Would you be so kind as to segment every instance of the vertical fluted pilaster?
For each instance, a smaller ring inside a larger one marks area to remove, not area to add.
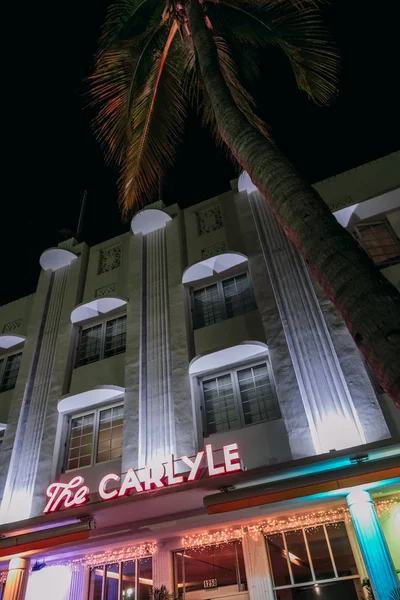
[[[163,227],[144,236],[143,241],[143,268],[146,280],[142,286],[142,322],[141,359],[140,410],[140,441],[139,458],[141,466],[157,458],[162,458],[174,451],[175,441],[174,413],[171,390],[171,370],[168,289],[167,261],[166,254],[166,229]]]
[[[400,587],[395,568],[383,534],[381,526],[370,494],[366,491],[360,489],[356,489],[347,495],[347,501],[350,511],[354,528],[374,594],[375,600],[387,600],[395,590],[399,591]]]
[[[50,281],[31,371],[25,393],[4,494],[1,509],[2,521],[7,522],[30,517],[34,486],[37,472],[39,456],[52,373],[62,306],[70,266],[66,266],[57,270],[50,275]]]
[[[29,577],[30,559],[16,557],[10,560],[3,600],[24,600],[26,592]]]
[[[367,442],[350,394],[312,284],[307,270],[300,256],[285,235],[259,192],[255,191],[250,194],[250,202],[285,333],[316,451],[321,452],[358,445]]]
[[[247,578],[247,584],[250,597],[250,600],[274,600],[273,581],[264,536],[261,532],[255,533],[251,533],[246,532],[243,537],[242,541],[245,566]]]
[[[173,571],[173,561],[172,552],[163,545],[159,545],[156,552],[152,555],[153,581],[153,588],[159,588],[164,584],[170,593],[173,593],[174,586]]]
[[[80,566],[72,571],[70,588],[68,600],[84,600],[85,594],[86,571],[84,566]]]

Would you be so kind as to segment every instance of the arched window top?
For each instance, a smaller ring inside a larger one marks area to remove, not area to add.
[[[66,396],[58,402],[58,409],[59,413],[67,413],[85,410],[97,405],[104,404],[108,404],[115,401],[123,396],[126,388],[112,385],[104,385],[102,386],[96,386],[95,388],[76,394]]]
[[[21,335],[15,335],[3,334],[5,335],[0,335],[0,352],[5,352],[25,342],[25,337]]]
[[[189,371],[189,375],[195,375],[212,370],[227,368],[233,365],[264,355],[268,350],[267,346],[263,343],[254,341],[252,342],[245,342],[241,344],[223,349],[201,356],[195,358],[190,362]]]
[[[83,304],[77,307],[72,311],[70,319],[73,324],[85,322],[91,319],[97,318],[127,304],[127,300],[116,297],[106,297],[104,298],[100,298]]]
[[[41,255],[39,260],[41,267],[45,270],[49,270],[54,271],[64,267],[70,265],[72,261],[78,257],[75,254],[67,250],[60,248],[51,248],[44,251]]]
[[[247,266],[248,259],[245,255],[237,253],[229,252],[230,253],[225,253],[203,260],[187,268],[184,273],[182,279],[182,284],[190,284],[212,277],[216,275],[220,275],[234,267],[241,264],[244,268]]]
[[[131,222],[131,229],[134,234],[140,234],[145,235],[161,228],[165,226],[167,222],[172,220],[170,216],[164,211],[157,209],[147,209],[142,211],[141,211],[134,216]]]

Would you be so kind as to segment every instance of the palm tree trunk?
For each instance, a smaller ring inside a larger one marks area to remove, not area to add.
[[[344,320],[353,338],[379,382],[400,408],[400,294],[381,274],[368,256],[358,245],[347,231],[340,226],[325,203],[309,184],[304,181],[272,142],[261,135],[247,120],[235,104],[221,72],[216,48],[211,34],[206,24],[204,11],[198,0],[187,0],[187,16],[195,50],[204,84],[212,105],[220,134],[232,153],[265,198],[283,229],[307,264],[313,275]]]

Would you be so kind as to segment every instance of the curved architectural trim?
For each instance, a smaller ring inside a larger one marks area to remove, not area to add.
[[[5,335],[0,335],[0,351],[3,350],[8,350],[14,347],[19,345],[25,341],[25,336],[19,335],[13,335],[3,334]]]
[[[125,392],[125,388],[123,387],[110,385],[102,385],[80,393],[63,397],[58,403],[58,409],[59,413],[67,413],[77,411],[84,410],[96,405],[112,402],[123,396]]]
[[[241,172],[243,173],[239,176],[238,183],[238,191],[240,192],[245,191],[249,194],[257,190],[257,188],[253,183],[250,178],[250,177],[247,172]]]
[[[255,341],[248,341],[235,346],[230,347],[195,358],[191,361],[189,368],[189,374],[194,375],[211,370],[214,370],[227,367],[256,357],[266,353],[268,349],[264,343]]]
[[[41,267],[45,270],[49,270],[54,271],[66,266],[68,266],[78,257],[70,251],[60,248],[51,248],[44,251],[41,255],[39,260]]]
[[[183,274],[182,281],[183,284],[187,284],[214,276],[214,275],[222,273],[237,265],[241,264],[245,265],[248,260],[246,256],[242,254],[231,252],[225,253],[209,258],[194,264],[186,269]]]
[[[75,324],[95,318],[107,313],[127,304],[127,301],[121,298],[113,297],[104,297],[106,298],[101,298],[82,304],[77,307],[72,311],[70,319],[73,324]]]
[[[172,220],[170,216],[162,210],[154,209],[147,209],[140,212],[134,216],[131,222],[131,229],[134,234],[138,234],[140,233],[144,235],[157,230],[165,226],[167,222]]]

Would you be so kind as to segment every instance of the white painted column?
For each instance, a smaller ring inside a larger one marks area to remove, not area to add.
[[[166,231],[164,227],[143,236],[143,271],[146,275],[142,285],[142,329],[139,418],[139,459],[141,467],[156,459],[164,458],[175,451],[175,425],[173,401],[171,390],[171,367],[168,286],[166,246]]]
[[[80,566],[72,570],[69,596],[69,600],[84,600],[86,597],[85,593],[86,581],[86,571],[89,571],[84,566]]]
[[[259,192],[254,190],[249,197],[260,241],[279,310],[314,444],[317,453],[359,445],[366,442],[365,435],[356,411],[308,272],[300,256],[287,238]]]
[[[165,585],[167,589],[172,594],[174,590],[173,563],[173,556],[170,550],[161,544],[160,544],[152,557],[153,581],[153,588],[159,588],[163,585]]]
[[[8,574],[5,586],[3,600],[24,600],[26,592],[29,577],[30,559],[16,557],[10,560]]]
[[[275,600],[273,588],[273,579],[264,536],[261,532],[251,534],[247,531],[244,535],[242,542],[248,589],[251,600]]]

